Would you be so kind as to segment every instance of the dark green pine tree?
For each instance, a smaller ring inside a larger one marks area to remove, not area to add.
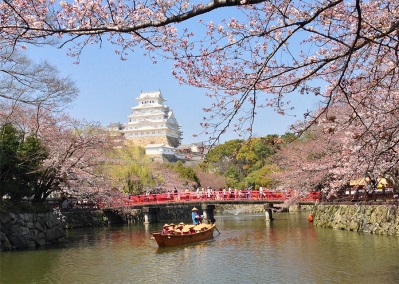
[[[26,136],[26,133],[18,129],[10,123],[5,123],[0,128],[0,197],[5,197],[9,198],[11,202],[19,202],[24,197],[33,197],[35,194],[35,188],[39,182],[41,174],[43,161],[48,157],[48,153],[39,139],[31,135]]]

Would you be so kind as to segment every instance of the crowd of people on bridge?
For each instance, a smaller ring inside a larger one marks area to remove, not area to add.
[[[220,188],[219,190],[215,190],[211,187],[207,186],[209,187],[203,188],[199,188],[199,186],[196,190],[196,195],[197,199],[223,200],[226,199],[233,199],[252,198],[252,189],[250,188],[238,189],[233,189],[232,187],[224,188]],[[266,196],[264,190],[261,186],[259,189],[259,198],[265,198]]]

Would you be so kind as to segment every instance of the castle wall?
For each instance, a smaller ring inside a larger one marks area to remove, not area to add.
[[[125,140],[137,146],[144,147],[148,145],[149,144],[164,144],[172,147],[176,147],[180,144],[178,139],[176,138],[171,137],[167,136],[153,136],[149,137],[144,137],[132,138],[128,138]]]

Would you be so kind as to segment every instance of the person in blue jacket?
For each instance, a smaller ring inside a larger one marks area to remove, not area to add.
[[[194,207],[192,210],[192,217],[193,223],[194,225],[198,225],[199,224],[201,220],[201,216],[198,213],[198,209]]]

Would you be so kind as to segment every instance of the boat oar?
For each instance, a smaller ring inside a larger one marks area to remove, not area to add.
[[[212,220],[208,219],[204,217],[202,218],[204,219],[211,222],[211,224],[213,224]],[[219,234],[221,234],[219,230],[217,228],[215,224],[215,227],[214,227]]]

